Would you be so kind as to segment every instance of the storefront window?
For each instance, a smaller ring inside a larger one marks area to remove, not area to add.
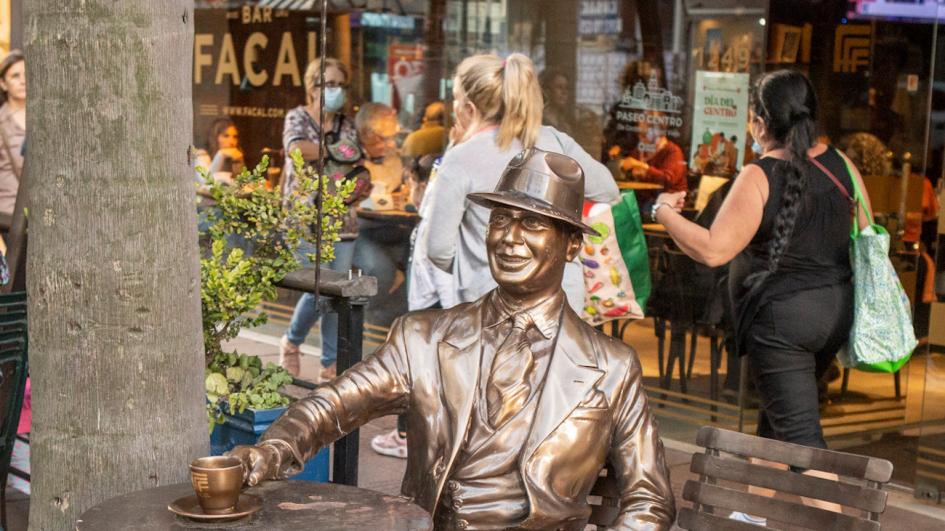
[[[921,459],[944,461],[945,450],[922,442],[937,433],[945,418],[937,396],[945,386],[939,375],[945,323],[941,221],[929,197],[941,197],[945,133],[942,60],[945,55],[935,2],[615,0],[374,0],[327,3],[328,53],[351,70],[345,113],[352,115],[367,102],[382,103],[396,110],[400,154],[409,161],[404,139],[422,126],[425,113],[439,113],[443,121],[436,133],[444,141],[450,125],[451,75],[461,60],[476,53],[525,53],[540,72],[545,107],[544,122],[573,137],[586,151],[607,164],[620,182],[633,181],[633,169],[620,165],[625,157],[647,158],[670,142],[680,150],[682,168],[672,186],[689,191],[688,216],[707,224],[737,172],[755,157],[748,125],[748,99],[752,83],[764,72],[784,68],[799,69],[810,77],[818,95],[821,140],[844,151],[863,173],[878,219],[892,234],[891,256],[914,310],[917,337],[928,338],[898,376],[834,369],[823,385],[823,423],[829,445],[894,460],[899,482],[918,482],[911,455],[928,446]],[[646,226],[654,291],[645,319],[614,327],[641,357],[648,391],[665,436],[691,442],[698,426],[708,424],[754,432],[758,409],[744,363],[733,352],[723,273],[693,263],[652,227]],[[228,116],[235,123],[248,164],[255,164],[265,152],[276,158],[272,181],[278,182],[284,113],[305,103],[304,70],[319,52],[320,2],[198,2],[194,56],[194,143],[203,147],[214,122]],[[637,188],[636,201],[645,206],[658,192]],[[368,321],[381,335],[388,322],[369,311]],[[945,486],[945,467],[923,478]],[[402,314],[406,307],[394,305],[385,315]]]
[[[941,179],[942,139],[937,129],[932,90],[937,25],[935,3],[927,2],[925,14],[912,10],[916,5],[890,2],[819,3],[802,1],[791,6],[772,2],[770,17],[769,61],[775,58],[808,73],[818,92],[823,139],[845,151],[862,172],[879,222],[886,226],[892,236],[891,257],[913,307],[917,337],[928,336],[930,301],[926,287],[930,288],[935,235],[934,223],[923,226],[922,199]],[[912,484],[918,479],[910,456],[917,450],[917,432],[906,427],[922,425],[925,431],[945,417],[924,405],[931,388],[927,384],[938,359],[922,344],[909,363],[897,375],[843,372],[839,389],[831,384],[826,407],[822,411],[825,434],[832,447],[887,458],[896,463],[895,480]]]
[[[193,70],[194,90],[194,146],[210,149],[214,144],[220,123],[230,119],[238,132],[239,144],[249,165],[255,165],[267,153],[273,158],[273,171],[278,173],[281,159],[283,120],[288,109],[305,103],[303,77],[307,64],[315,58],[318,42],[319,14],[314,11],[294,11],[245,4],[231,7],[217,6],[195,10],[195,29]]]

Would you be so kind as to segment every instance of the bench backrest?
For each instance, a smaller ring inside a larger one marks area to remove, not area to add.
[[[615,521],[619,511],[619,501],[620,497],[618,485],[613,468],[608,464],[601,471],[597,481],[591,489],[588,501],[592,511],[588,523],[597,526],[599,531],[606,529]]]
[[[693,509],[685,508],[680,511],[678,526],[688,530],[725,529],[756,531],[758,527],[729,520],[727,516],[733,510],[808,529],[872,531],[880,529],[879,516],[886,508],[887,494],[881,486],[890,480],[893,468],[888,460],[797,445],[711,427],[701,427],[696,443],[707,450],[704,454],[694,454],[690,470],[700,476],[699,481],[688,480],[684,487],[683,499],[693,502]],[[792,501],[748,493],[743,487],[749,485],[773,490],[782,493],[835,503],[859,511],[861,515],[842,514]],[[808,469],[817,470],[856,480],[861,484],[817,478],[799,472]],[[749,463],[749,456],[787,465],[795,470],[785,470]]]

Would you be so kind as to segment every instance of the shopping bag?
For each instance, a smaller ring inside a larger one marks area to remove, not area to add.
[[[869,227],[861,231],[855,217],[851,234],[851,265],[853,273],[854,303],[854,320],[847,345],[839,353],[838,358],[843,366],[871,372],[895,373],[908,361],[917,344],[914,332],[909,301],[889,257],[890,238],[885,228],[874,223],[872,215],[866,207],[861,190],[848,161],[846,164],[853,183],[856,203],[859,208],[864,208],[870,223]]]
[[[585,289],[585,302],[581,315],[582,319],[594,326],[616,319],[642,319],[651,288],[651,282],[647,249],[639,210],[633,191],[622,194],[621,201],[613,204],[585,202],[583,221],[598,232],[599,236],[586,235],[580,255],[584,273]]]

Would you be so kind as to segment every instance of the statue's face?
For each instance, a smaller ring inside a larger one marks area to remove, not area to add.
[[[565,264],[576,256],[581,244],[581,234],[574,234],[551,218],[528,211],[511,207],[497,207],[492,209],[486,240],[491,272],[498,285],[511,294],[521,296],[533,295],[545,289],[551,293],[560,288]]]

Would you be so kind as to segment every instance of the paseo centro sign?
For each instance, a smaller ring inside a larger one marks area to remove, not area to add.
[[[224,10],[197,10],[194,46],[194,85],[206,84],[261,87],[267,85],[301,87],[305,66],[316,57],[317,33],[314,29],[316,20],[314,13],[299,12],[248,5],[238,9]]]

